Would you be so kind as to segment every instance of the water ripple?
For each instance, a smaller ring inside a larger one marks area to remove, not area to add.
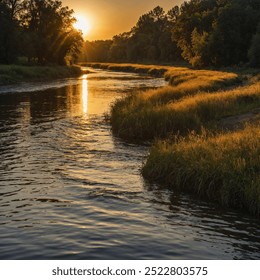
[[[0,257],[4,259],[260,259],[260,228],[259,221],[242,213],[218,208],[216,205],[198,200],[190,196],[178,194],[144,182],[140,174],[141,165],[148,151],[148,147],[124,143],[112,136],[109,125],[104,121],[103,115],[114,100],[135,88],[146,88],[160,86],[165,82],[161,79],[149,79],[141,75],[98,71],[88,76],[88,92],[84,92],[83,82],[85,78],[56,81],[46,84],[24,84],[13,87],[0,87]]]

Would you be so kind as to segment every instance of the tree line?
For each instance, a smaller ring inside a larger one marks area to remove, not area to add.
[[[196,67],[218,66],[229,66],[246,64],[256,67],[260,66],[260,0],[190,0],[183,3],[180,7],[176,6],[166,12],[159,6],[155,8],[151,11],[141,16],[136,24],[130,31],[114,36],[112,40],[85,41],[84,47],[81,59],[89,61],[118,62],[140,62],[173,63],[184,60]]]
[[[0,63],[10,64],[16,62],[19,57],[26,57],[29,62],[43,64],[49,63],[60,64],[72,63],[76,59],[80,52],[83,41],[81,33],[72,26],[76,19],[73,16],[73,11],[67,7],[63,7],[61,1],[51,0],[0,0]]]

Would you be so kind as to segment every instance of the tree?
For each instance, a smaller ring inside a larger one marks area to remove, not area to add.
[[[96,41],[89,42],[91,41],[86,41],[83,48],[80,59],[81,61],[96,62],[105,62],[109,61],[109,51],[111,47],[112,43],[112,40],[96,40]]]
[[[113,40],[109,50],[109,55],[108,53],[107,57],[114,61],[119,62],[128,60],[127,59],[127,47],[129,43],[129,39],[130,33],[126,33],[128,32],[114,36],[113,39]]]
[[[211,62],[211,55],[209,52],[208,42],[209,40],[209,33],[208,33],[204,31],[203,32],[202,34],[198,32],[197,28],[195,28],[192,33],[192,49],[194,54],[190,61],[193,66],[201,68],[201,67],[208,66]]]
[[[17,44],[18,31],[19,31],[17,22],[13,17],[11,8],[8,6],[7,1],[0,0],[0,27],[1,25],[0,32],[0,63],[4,63],[7,64],[12,63],[14,62],[16,58],[18,53]]]
[[[130,61],[138,61],[161,62],[166,62],[175,61],[180,58],[180,53],[175,43],[171,41],[171,36],[172,22],[174,22],[175,18],[178,14],[178,7],[175,7],[166,14],[164,10],[160,6],[154,7],[154,9],[140,17],[135,27],[133,27],[129,41],[127,51]]]
[[[82,34],[73,27],[73,23],[75,22],[75,18],[73,18],[73,10],[71,10],[67,7],[63,7],[61,1],[47,0],[26,0],[24,4],[25,10],[26,11],[23,16],[23,22],[24,32],[28,39],[32,39],[32,48],[30,56],[32,57],[36,56],[38,63],[43,64],[47,62],[61,64],[65,64],[67,60],[74,60],[80,52],[81,46],[83,42]]]
[[[87,42],[83,51],[82,58],[84,57],[89,61],[102,61],[125,62],[143,62],[168,63],[181,60],[180,50],[177,46],[176,43],[171,40],[171,32],[173,24],[179,14],[179,8],[176,6],[166,13],[159,5],[152,10],[141,16],[139,18],[135,26],[130,31],[114,36],[112,41],[102,41]],[[108,52],[106,46],[110,46]]]
[[[169,23],[175,23],[177,19],[180,14],[180,8],[178,6],[174,6],[173,8],[169,10],[167,14],[167,18]]]
[[[17,20],[20,16],[20,15],[23,11],[24,6],[23,5],[23,0],[3,0],[0,2],[2,2],[8,7],[10,14],[11,19],[13,20]]]
[[[249,62],[252,67],[260,67],[260,24],[259,22],[256,34],[253,36],[251,44],[248,52]]]
[[[206,45],[208,42],[208,38],[212,31],[214,22],[217,16],[216,0],[192,0],[188,2],[185,2],[181,5],[180,12],[175,18],[175,22],[173,26],[172,33],[172,38],[178,46],[182,51],[183,58],[195,66],[201,65],[206,65],[210,64],[208,53],[209,52]]]
[[[224,66],[240,64],[248,62],[248,51],[252,37],[256,32],[256,27],[258,23],[260,15],[260,0],[252,0],[248,1],[240,0],[192,0],[183,4],[180,9],[180,14],[174,17],[175,21],[173,25],[172,34],[173,39],[181,49],[183,58],[189,62],[194,66],[201,67],[212,65],[217,66]]]

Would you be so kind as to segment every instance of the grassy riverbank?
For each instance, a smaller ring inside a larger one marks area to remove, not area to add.
[[[86,66],[96,68],[107,70],[115,71],[128,72],[136,73],[153,75],[154,76],[161,77],[163,76],[165,72],[166,72],[171,68],[167,66],[149,65],[138,64],[120,63],[121,64],[115,63],[82,63],[82,66]]]
[[[226,117],[241,114],[260,107],[260,82],[252,85],[243,86],[230,90],[223,90],[214,92],[194,91],[181,91],[179,87],[174,88],[168,87],[161,89],[137,93],[117,102],[112,108],[111,120],[112,128],[116,135],[123,138],[139,140],[152,140],[155,138],[166,138],[169,136],[179,134],[186,135],[193,131],[200,133],[203,128],[211,129],[221,120]]]
[[[260,133],[259,124],[260,114],[260,86],[259,77],[252,78],[252,71],[239,73],[230,71],[194,70],[186,68],[141,65],[96,64],[95,67],[119,71],[128,71],[148,74],[152,73],[157,76],[163,76],[169,81],[169,85],[163,88],[150,90],[144,92],[138,91],[123,99],[119,100],[111,107],[111,123],[114,134],[122,138],[133,141],[153,141],[158,138],[152,148],[147,160],[142,169],[143,176],[149,180],[158,182],[180,191],[187,191],[217,202],[223,205],[244,209],[259,217],[260,213]],[[246,121],[252,124],[246,126]],[[248,80],[243,80],[246,75]]]
[[[0,85],[10,84],[15,83],[27,81],[45,80],[70,77],[80,75],[81,71],[80,67],[76,66],[33,66],[11,65],[0,65]]]
[[[180,138],[175,140],[161,141],[157,142],[152,148],[147,161],[143,167],[142,172],[143,176],[150,180],[160,182],[165,185],[181,191],[185,191],[193,193],[201,197],[206,198],[224,205],[247,210],[256,216],[260,216],[260,131],[259,127],[253,126],[249,126],[242,130],[236,132],[213,135],[205,133],[201,135],[197,135],[192,133],[186,138]]]

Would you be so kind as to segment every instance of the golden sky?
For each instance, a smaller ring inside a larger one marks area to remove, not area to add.
[[[68,6],[75,11],[75,17],[79,16],[85,18],[88,25],[90,25],[88,33],[85,37],[88,40],[111,39],[113,36],[123,32],[129,31],[136,23],[139,17],[159,5],[167,11],[171,8],[184,2],[183,0],[63,0],[62,2],[64,6]]]

